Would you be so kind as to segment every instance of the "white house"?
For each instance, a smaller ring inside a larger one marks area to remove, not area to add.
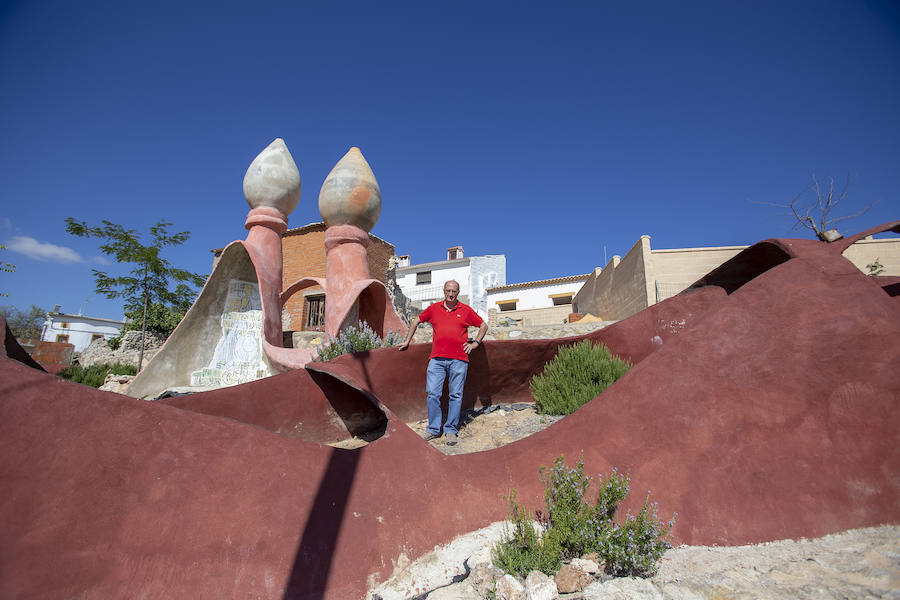
[[[48,313],[42,329],[41,341],[64,342],[74,344],[74,352],[81,352],[93,341],[100,338],[107,339],[118,336],[126,322],[82,315],[73,315],[60,312],[60,305],[55,305],[54,310]]]
[[[503,318],[523,324],[537,326],[564,323],[572,311],[573,299],[590,274],[584,274],[491,287],[487,292],[487,300],[489,323],[493,326]]]
[[[506,281],[506,257],[502,255],[492,255],[464,257],[461,245],[447,249],[447,260],[410,265],[409,255],[399,256],[399,264],[396,270],[396,281],[403,293],[419,308],[424,308],[432,303],[443,299],[443,284],[450,280],[454,280],[460,283],[459,299],[470,306],[484,318],[488,317],[487,304],[487,289],[499,285],[504,285]]]

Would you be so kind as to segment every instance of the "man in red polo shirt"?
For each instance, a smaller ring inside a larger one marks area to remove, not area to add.
[[[432,349],[426,375],[428,422],[425,439],[430,440],[441,436],[441,415],[440,401],[444,380],[449,377],[448,387],[449,391],[448,416],[443,428],[448,445],[456,445],[464,382],[467,374],[469,353],[480,345],[487,331],[487,325],[472,308],[458,301],[460,287],[458,282],[451,280],[443,284],[444,301],[430,305],[411,323],[406,340],[398,348],[401,352],[407,349],[420,322],[431,322],[433,329]],[[475,341],[468,342],[468,326],[479,326]]]

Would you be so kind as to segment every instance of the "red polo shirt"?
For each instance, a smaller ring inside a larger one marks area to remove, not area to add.
[[[470,307],[460,302],[457,303],[453,310],[447,310],[442,301],[431,305],[419,315],[419,320],[423,322],[431,322],[433,329],[432,351],[429,358],[439,357],[456,359],[468,362],[468,356],[462,347],[468,340],[468,326],[480,326],[484,320]]]

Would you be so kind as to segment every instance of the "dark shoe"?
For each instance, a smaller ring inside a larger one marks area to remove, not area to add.
[[[436,439],[440,437],[440,434],[436,434],[431,432],[426,431],[423,437],[424,441],[430,441]]]
[[[453,433],[449,433],[445,435],[446,439],[446,445],[451,446],[458,444],[457,443],[457,435]]]

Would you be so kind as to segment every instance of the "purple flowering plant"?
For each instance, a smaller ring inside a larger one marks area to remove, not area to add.
[[[526,509],[517,502],[514,490],[509,498],[511,528],[493,550],[494,564],[506,572],[526,576],[532,569],[552,573],[559,569],[563,561],[596,552],[604,563],[607,573],[618,576],[652,576],[665,550],[671,547],[669,541],[675,517],[663,524],[658,517],[658,506],[647,499],[637,515],[627,514],[622,524],[614,521],[618,506],[628,495],[631,478],[613,469],[607,477],[598,476],[598,496],[593,504],[584,500],[593,478],[584,473],[583,457],[572,467],[568,467],[561,455],[555,460],[552,468],[541,467],[540,477],[545,489],[545,507],[536,512],[537,528],[529,518]]]

